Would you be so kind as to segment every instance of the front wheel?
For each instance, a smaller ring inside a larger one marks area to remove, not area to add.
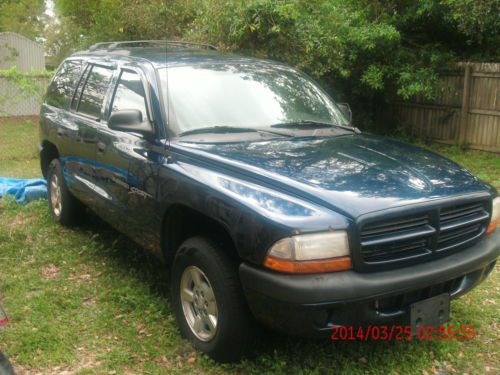
[[[188,339],[199,350],[206,353],[215,360],[223,362],[229,362],[239,360],[254,344],[254,321],[246,304],[238,277],[237,267],[220,248],[209,240],[202,237],[194,237],[184,242],[180,247],[175,257],[172,272],[171,292],[174,310],[182,336]]]

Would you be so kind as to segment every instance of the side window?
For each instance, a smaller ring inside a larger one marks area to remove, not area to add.
[[[47,91],[46,100],[47,104],[60,108],[67,108],[73,96],[73,93],[82,73],[83,62],[79,60],[69,60],[64,62],[58,72]]]
[[[108,89],[111,78],[112,78],[113,70],[102,66],[93,65],[86,81],[78,107],[77,111],[95,118],[99,118],[104,98]]]
[[[112,112],[122,110],[128,110],[132,109],[141,111],[143,120],[147,120],[147,115],[145,94],[143,85],[139,75],[135,72],[124,70],[121,73],[115,93],[112,105]]]

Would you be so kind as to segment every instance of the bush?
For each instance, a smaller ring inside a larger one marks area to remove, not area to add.
[[[57,8],[61,14],[68,43],[74,46],[85,47],[96,41],[157,38],[186,39],[213,43],[223,49],[281,61],[291,64],[317,78],[336,99],[350,102],[354,108],[355,122],[370,125],[388,99],[395,95],[407,99],[418,96],[431,100],[437,93],[438,71],[457,61],[470,58],[496,60],[500,58],[498,46],[500,42],[500,2],[496,0],[251,0],[104,0],[88,0],[85,7],[80,6],[80,0],[56,0]]]
[[[370,125],[380,108],[394,95],[407,99],[418,96],[431,100],[437,93],[438,71],[451,65],[466,53],[476,54],[478,46],[492,44],[497,36],[493,32],[499,19],[486,11],[491,0],[473,2],[476,17],[470,17],[464,5],[470,0],[369,1],[341,0],[298,0],[288,1],[270,0],[236,1],[205,0],[198,2],[198,7],[184,6],[184,1],[174,0],[172,10],[169,22],[176,25],[171,31],[174,36],[209,42],[225,49],[277,60],[289,63],[319,79],[337,100],[352,102],[356,122]],[[487,36],[476,32],[477,27],[490,32]],[[482,22],[480,15],[490,14],[490,19]],[[460,15],[468,14],[468,24]]]

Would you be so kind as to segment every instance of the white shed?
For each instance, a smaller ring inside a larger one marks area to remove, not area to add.
[[[21,35],[10,32],[0,32],[0,69],[9,69],[15,66],[22,71],[41,70],[45,70],[45,58],[43,46]],[[12,84],[8,82],[0,74],[0,117],[5,116],[24,116],[37,115],[39,111],[40,106],[36,98],[27,99],[21,98],[18,89]],[[10,99],[5,102],[5,98]]]

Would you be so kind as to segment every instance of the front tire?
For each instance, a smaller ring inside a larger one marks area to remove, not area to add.
[[[195,237],[185,241],[180,247],[175,257],[172,272],[171,290],[174,311],[182,336],[188,339],[193,344],[195,348],[207,354],[216,361],[225,362],[231,362],[239,360],[253,346],[255,337],[254,321],[246,304],[238,277],[237,265],[229,259],[222,249],[206,238],[200,237]]]
[[[57,159],[53,159],[49,166],[47,176],[47,184],[49,208],[54,219],[63,226],[72,226],[80,223],[84,215],[84,205],[76,199],[67,188],[62,172],[60,161]]]

